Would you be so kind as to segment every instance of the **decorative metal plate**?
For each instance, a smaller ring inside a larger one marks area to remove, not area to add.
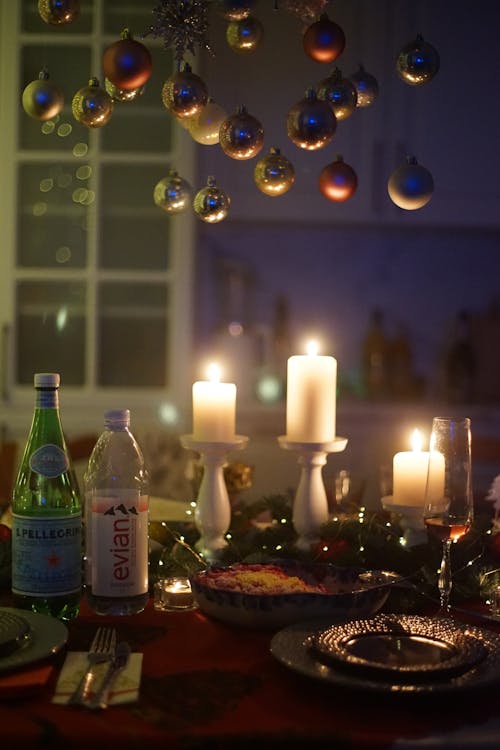
[[[23,617],[6,610],[0,610],[0,657],[4,657],[9,655],[26,644],[31,637],[31,629],[27,620]]]

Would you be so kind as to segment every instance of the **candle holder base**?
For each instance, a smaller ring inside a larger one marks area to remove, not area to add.
[[[405,543],[409,547],[427,543],[427,534],[423,517],[423,510],[422,506],[405,505],[397,503],[393,496],[385,496],[381,498],[381,503],[384,510],[400,516],[401,520],[401,526],[404,531],[404,537]]]
[[[343,452],[349,439],[342,437],[335,437],[333,441],[319,442],[304,442],[292,441],[286,436],[278,436],[278,442],[281,448],[296,451],[299,455],[298,462],[301,467],[300,478],[293,504],[293,524],[298,536],[296,543],[297,548],[302,551],[308,551],[312,545],[320,541],[319,528],[328,521],[328,503],[322,475],[322,468],[326,463],[328,453]]]
[[[233,450],[242,450],[248,443],[248,437],[235,435],[234,439],[226,441],[212,441],[198,440],[192,435],[183,435],[180,442],[185,448],[200,453],[203,467],[203,475],[200,486],[194,515],[196,527],[200,533],[200,538],[194,547],[207,562],[216,562],[221,552],[228,544],[225,535],[230,525],[231,515],[231,507],[223,472],[223,468],[228,453]]]

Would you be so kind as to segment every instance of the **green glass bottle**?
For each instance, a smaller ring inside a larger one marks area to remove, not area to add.
[[[82,582],[82,515],[79,488],[66,445],[60,419],[58,391],[61,376],[56,373],[39,373],[34,376],[36,400],[31,427],[13,491],[12,506],[13,515],[12,542],[12,592],[16,606],[56,617],[64,621],[75,618],[79,611]]]

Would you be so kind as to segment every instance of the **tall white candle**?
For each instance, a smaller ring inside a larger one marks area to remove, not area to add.
[[[411,506],[423,506],[425,502],[427,478],[430,452],[421,450],[422,439],[418,430],[414,430],[412,440],[413,450],[408,452],[398,452],[393,459],[393,500],[395,504]],[[429,489],[431,497],[437,498],[442,496],[444,488],[444,457],[440,454],[433,453],[433,469],[432,483]]]
[[[310,342],[307,355],[295,355],[288,358],[287,367],[286,437],[289,441],[300,442],[332,442],[336,434],[336,391],[337,361],[331,356],[318,356],[316,342]]]
[[[198,381],[194,383],[192,389],[193,411],[193,436],[196,440],[205,441],[232,441],[235,437],[236,389],[236,385],[232,383],[226,383],[220,382],[220,369],[212,363],[209,370],[209,381]]]

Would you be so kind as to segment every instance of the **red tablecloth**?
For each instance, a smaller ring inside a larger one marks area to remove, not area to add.
[[[200,612],[164,613],[154,611],[151,601],[145,612],[135,616],[104,618],[91,614],[83,604],[79,618],[70,624],[68,650],[86,650],[98,624],[112,623],[118,628],[119,636],[128,640],[134,650],[144,653],[140,698],[137,703],[96,712],[51,703],[58,672],[64,658],[63,653],[46,665],[51,677],[34,693],[3,693],[0,709],[0,747],[10,750],[21,747],[81,748],[106,747],[115,750],[144,747],[179,748],[307,748],[319,746],[335,749],[390,748],[397,740],[425,738],[437,732],[453,732],[462,728],[481,730],[492,717],[500,719],[500,701],[496,689],[455,693],[452,700],[437,696],[396,696],[343,689],[308,678],[291,671],[275,660],[269,649],[272,633],[237,629],[206,618]]]

